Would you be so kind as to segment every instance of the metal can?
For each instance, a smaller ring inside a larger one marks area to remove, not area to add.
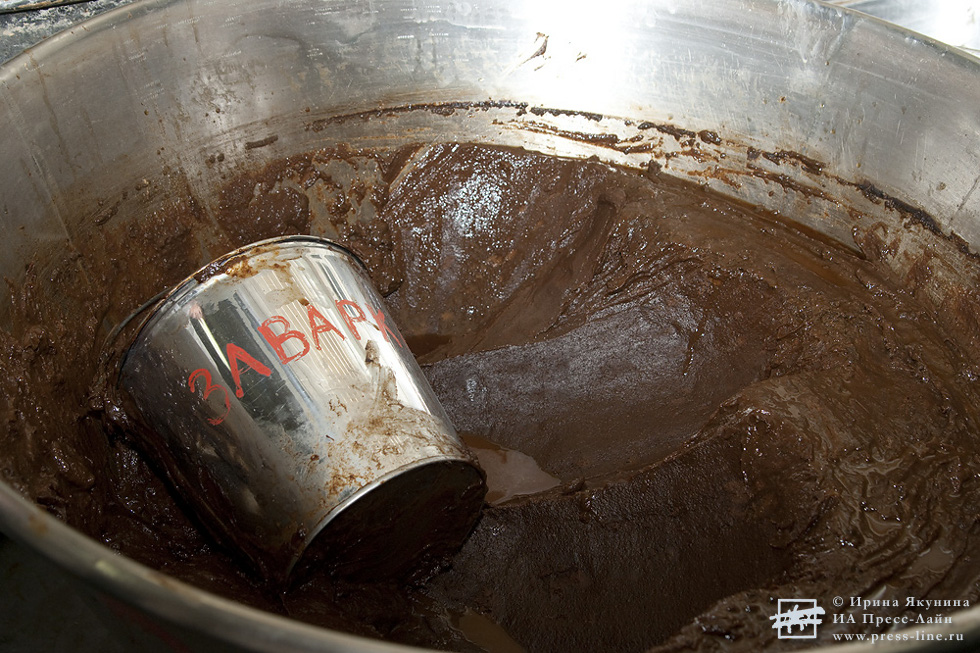
[[[143,322],[120,362],[117,387],[140,432],[139,438],[186,502],[218,537],[245,554],[268,579],[285,580],[302,558],[304,566],[326,563],[341,571],[380,576],[410,570],[421,558],[441,555],[460,545],[476,521],[485,491],[483,474],[459,439],[360,261],[343,246],[311,236],[291,236],[262,241],[235,251],[201,269],[169,293]]]

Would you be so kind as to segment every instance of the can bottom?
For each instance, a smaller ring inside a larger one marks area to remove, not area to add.
[[[429,573],[463,545],[478,519],[486,490],[483,475],[474,465],[461,460],[439,459],[414,466],[389,478],[341,509],[311,541],[295,566],[292,575],[293,582],[301,580],[313,569],[326,568],[331,574],[364,581],[417,576]]]

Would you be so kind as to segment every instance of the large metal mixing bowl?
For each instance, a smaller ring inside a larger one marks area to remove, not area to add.
[[[323,0],[148,0],[118,9],[44,42],[0,68],[0,214],[4,237],[0,247],[0,273],[15,285],[23,279],[25,263],[46,244],[84,253],[103,207],[113,206],[112,229],[138,220],[172,193],[193,193],[210,212],[220,180],[285,156],[340,142],[366,146],[425,141],[476,140],[643,167],[653,161],[665,170],[792,217],[846,244],[853,228],[882,220],[918,222],[945,234],[956,232],[975,252],[980,244],[980,62],[952,49],[833,6],[802,0],[642,0],[614,3],[495,0],[488,2],[377,0],[334,2]],[[249,609],[190,587],[135,563],[67,527],[8,486],[0,483],[0,528],[56,562],[120,615],[119,625],[147,635],[148,646],[207,650],[392,651],[402,647],[331,632]],[[980,609],[961,611],[946,629],[980,642]],[[0,323],[9,329],[10,305],[0,302]],[[938,285],[924,291],[942,296]]]

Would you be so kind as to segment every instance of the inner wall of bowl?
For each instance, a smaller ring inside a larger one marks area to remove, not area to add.
[[[641,167],[651,164],[795,219],[848,244],[854,227],[880,219],[903,219],[904,206],[922,209],[943,233],[954,232],[973,246],[979,241],[977,179],[980,86],[975,61],[863,17],[806,1],[627,2],[597,11],[588,3],[419,3],[404,0],[336,5],[311,0],[291,3],[287,12],[275,2],[209,2],[157,0],[127,6],[50,40],[9,63],[0,74],[3,90],[0,176],[5,190],[0,211],[5,238],[0,274],[22,279],[24,265],[46,242],[86,254],[95,231],[124,229],[178,194],[193,197],[208,220],[216,207],[215,189],[232,176],[296,153],[344,142],[356,147],[453,140],[488,142]]]

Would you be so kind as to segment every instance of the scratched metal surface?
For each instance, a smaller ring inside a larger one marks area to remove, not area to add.
[[[834,0],[832,4],[861,12],[905,27],[948,44],[968,51],[975,55],[980,54],[980,1],[976,0]]]
[[[55,5],[24,0],[0,0],[0,64],[46,38],[55,34],[72,28],[87,19],[109,10],[132,2],[134,0],[88,0],[78,3]],[[30,9],[39,5],[46,8]]]
[[[830,4],[858,11],[905,27],[953,46],[964,49],[976,55],[980,53],[980,0],[828,0]],[[108,10],[129,3],[134,0],[0,0],[0,62],[5,61],[48,36],[72,27],[86,19]]]
[[[0,0],[0,13],[5,13],[24,12],[53,7],[91,2],[93,0]]]
[[[39,555],[0,534],[0,649],[6,653],[45,651],[76,651],[80,653],[122,653],[130,648],[118,635],[110,632],[89,606],[89,600],[78,593],[70,580]],[[4,62],[53,34],[69,29],[89,18],[132,1],[128,0],[89,0],[82,2],[38,2],[34,0],[1,0],[0,5],[0,62]]]

